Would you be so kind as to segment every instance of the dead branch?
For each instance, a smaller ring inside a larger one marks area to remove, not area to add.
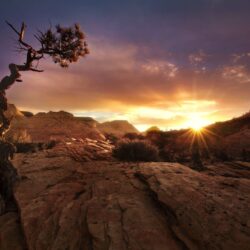
[[[86,42],[84,41],[85,37],[83,32],[80,29],[79,24],[71,28],[63,28],[58,25],[53,33],[50,27],[46,32],[39,31],[35,37],[39,42],[41,47],[39,49],[35,49],[28,43],[24,41],[26,26],[24,22],[21,25],[20,31],[7,21],[6,20],[7,25],[11,28],[18,37],[17,39],[18,47],[16,48],[18,52],[26,52],[26,59],[23,65],[11,64],[9,65],[10,75],[5,76],[0,82],[0,185],[0,198],[4,197],[6,202],[13,197],[13,187],[14,183],[17,178],[17,173],[11,164],[10,160],[13,156],[15,149],[14,145],[6,141],[4,137],[5,133],[9,130],[11,120],[6,117],[4,112],[7,110],[8,106],[6,95],[6,90],[12,86],[16,81],[21,82],[21,78],[20,71],[26,71],[43,72],[43,70],[37,69],[38,63],[46,54],[52,57],[53,61],[63,67],[67,67],[70,63],[75,62],[81,57],[82,57],[89,53]],[[33,66],[33,62],[37,62],[36,67]]]
[[[3,78],[0,82],[0,137],[2,137],[9,127],[10,123],[4,116],[4,112],[7,108],[7,100],[5,95],[5,91],[12,85],[16,82],[22,82],[21,78],[20,71],[25,71],[42,72],[44,71],[37,68],[39,61],[44,58],[44,55],[48,55],[52,57],[54,62],[59,64],[62,67],[67,67],[70,63],[75,62],[81,57],[83,57],[89,53],[85,39],[85,35],[77,24],[75,26],[68,28],[62,28],[60,25],[56,26],[56,31],[53,32],[51,28],[44,32],[38,30],[38,34],[34,36],[39,42],[41,47],[38,49],[33,48],[30,44],[24,41],[26,28],[27,27],[24,22],[21,25],[20,31],[16,28],[10,22],[6,21],[6,23],[14,32],[18,37],[17,41],[18,43],[17,52],[26,52],[26,59],[23,65],[11,64],[9,66],[10,71],[10,75]],[[35,61],[37,62],[36,67],[32,66]]]

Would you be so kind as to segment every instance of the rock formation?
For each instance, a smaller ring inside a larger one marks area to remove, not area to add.
[[[45,152],[39,152],[31,155],[19,154],[15,156],[14,162],[22,179],[14,191],[20,213],[20,225],[14,213],[4,217],[0,217],[0,249],[30,249],[42,250],[47,249],[56,250],[69,249],[73,250],[84,249],[103,250],[107,249],[156,250],[176,249],[223,250],[248,249],[250,242],[250,165],[242,162],[207,166],[205,172],[197,172],[183,165],[175,163],[142,163],[138,164],[101,161],[93,162],[77,162],[66,156],[52,156]],[[11,234],[13,237],[4,237]]]
[[[59,141],[71,138],[83,138],[100,139],[104,139],[104,137],[96,128],[95,121],[91,119],[87,119],[75,117],[71,114],[63,111],[55,112],[51,112],[45,113],[39,113],[33,116],[29,117],[22,116],[22,118],[16,116],[12,121],[12,125],[10,130],[6,136],[11,139],[15,139],[20,134],[26,133],[29,141],[36,142],[46,142],[52,140],[59,140]]]
[[[107,140],[94,140],[89,138],[79,139],[71,138],[64,141],[59,142],[53,149],[54,150],[47,150],[47,155],[50,157],[67,156],[76,161],[80,162],[84,162],[102,160],[111,160],[112,158],[112,151],[114,146]]]
[[[131,124],[128,121],[124,120],[113,120],[115,121],[110,121],[98,124],[97,127],[103,134],[112,134],[118,137],[120,137],[127,133],[139,133],[137,129]]]
[[[26,136],[26,142],[46,142],[50,140],[63,140],[73,138],[83,139],[86,138],[102,140],[105,139],[104,134],[111,134],[120,137],[127,133],[138,133],[138,130],[133,125],[126,121],[114,121],[102,123],[99,123],[91,117],[76,117],[69,113],[64,111],[54,112],[43,112],[33,115],[26,111],[24,113],[20,111],[11,103],[7,112],[6,113],[12,120],[11,127],[6,136],[8,137],[10,141],[15,141]],[[25,138],[21,141],[25,142]]]

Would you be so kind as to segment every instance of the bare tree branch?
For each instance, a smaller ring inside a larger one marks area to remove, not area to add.
[[[28,43],[24,41],[26,26],[24,22],[21,25],[20,31],[16,28],[10,22],[6,21],[6,24],[16,33],[18,37],[17,41],[19,46],[16,49],[18,53],[25,52],[26,54],[26,60],[23,65],[11,64],[9,66],[10,71],[10,75],[3,78],[0,82],[0,137],[2,137],[9,127],[9,123],[4,118],[3,112],[7,109],[7,100],[5,96],[5,92],[10,86],[16,82],[22,82],[21,78],[20,71],[25,71],[42,72],[44,71],[37,68],[39,61],[45,56],[43,55],[48,55],[52,57],[54,62],[59,64],[62,67],[67,67],[70,63],[75,62],[81,57],[83,57],[89,53],[85,39],[85,35],[80,29],[79,25],[75,24],[75,26],[68,28],[64,28],[59,25],[56,26],[56,31],[52,31],[51,26],[47,31],[43,32],[38,29],[38,35],[34,35],[39,42],[42,48],[35,49]],[[36,68],[33,66],[33,62],[37,62]]]
[[[0,185],[0,196],[4,196],[7,200],[11,197],[13,197],[13,188],[14,182],[17,176],[17,174],[9,159],[13,157],[14,151],[14,146],[6,141],[4,136],[10,127],[10,120],[6,117],[4,112],[7,110],[8,106],[6,95],[6,90],[12,86],[16,82],[22,82],[21,78],[20,71],[26,71],[43,72],[43,70],[37,69],[39,61],[46,55],[51,56],[54,62],[59,64],[62,67],[67,67],[70,63],[75,62],[81,57],[83,57],[89,53],[85,39],[84,33],[83,33],[78,25],[68,28],[62,28],[60,25],[56,26],[56,30],[53,32],[51,27],[45,32],[38,31],[38,34],[34,36],[39,42],[41,47],[39,49],[35,49],[28,43],[24,41],[26,26],[24,22],[21,25],[20,31],[7,21],[5,22],[18,37],[17,42],[17,50],[19,53],[24,52],[26,53],[26,59],[23,65],[11,64],[9,65],[10,75],[5,76],[0,82],[0,176],[2,185]],[[6,186],[6,190],[2,190],[2,186]],[[36,62],[36,67],[32,66],[34,62]]]
[[[10,26],[13,31],[14,29],[15,34],[16,32],[17,34],[20,38],[20,34],[15,28],[12,24],[7,21],[4,22],[6,22],[8,26]]]

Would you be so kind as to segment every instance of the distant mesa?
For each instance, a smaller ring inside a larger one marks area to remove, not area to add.
[[[97,124],[97,128],[104,134],[112,134],[119,137],[125,135],[123,134],[132,133],[139,133],[139,131],[131,124],[128,121],[124,120],[116,120],[112,121],[109,121],[102,123]]]
[[[44,112],[40,112],[36,114],[36,117],[43,117],[50,118],[48,117],[55,118],[72,118],[74,117],[73,114],[70,113],[65,111],[59,111],[57,112],[51,111],[47,112],[48,113]]]
[[[68,138],[82,138],[99,139],[101,140],[105,138],[104,134],[112,134],[119,137],[127,133],[139,133],[135,127],[127,121],[123,120],[119,120],[108,122],[100,123],[90,117],[74,117],[74,115],[65,111],[60,111],[56,112],[52,111],[47,112],[40,112],[34,115],[34,114],[28,111],[19,111],[14,104],[9,104],[8,111],[6,112],[12,120],[11,128],[7,134],[7,138],[15,142],[20,139],[24,143],[27,137],[28,142],[45,142],[51,140],[65,140]]]
[[[51,111],[47,113],[43,112],[34,115],[30,115],[26,110],[25,113],[20,112],[14,105],[10,105],[8,112],[12,117],[12,121],[11,128],[6,135],[8,139],[15,142],[20,138],[21,142],[25,142],[27,137],[28,142],[46,142],[52,140],[66,140],[69,138],[80,138],[101,139],[105,138],[103,134],[96,128],[96,121],[90,118],[81,118],[75,117],[70,113],[64,111],[54,112]]]
[[[11,128],[6,135],[8,139],[14,142],[31,142],[46,142],[52,140],[57,140],[61,141],[70,138],[84,139],[89,138],[95,140],[102,140],[111,135],[122,138],[126,134],[140,134],[136,128],[126,120],[117,120],[100,123],[92,118],[90,117],[74,117],[71,113],[63,111],[55,112],[51,111],[46,113],[42,112],[34,115],[30,112],[26,111],[19,111],[13,104],[9,104],[8,110],[6,113],[12,120]],[[228,121],[220,122],[207,126],[204,130],[209,130],[211,134],[203,134],[211,150],[213,147],[215,149],[219,146],[232,157],[241,155],[244,150],[250,151],[250,112]],[[184,151],[180,148],[184,147],[188,148],[187,144],[190,144],[190,138],[187,138],[187,129],[162,132],[157,126],[153,126],[145,132],[150,132],[154,131],[159,133],[158,138],[156,133],[154,139],[161,140],[161,137],[171,138],[171,145],[181,149],[182,154]],[[208,136],[212,134],[214,136]]]

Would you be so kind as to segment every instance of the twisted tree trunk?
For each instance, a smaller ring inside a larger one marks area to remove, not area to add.
[[[9,203],[13,200],[13,187],[17,179],[17,172],[10,160],[12,159],[14,155],[15,149],[14,145],[10,143],[5,140],[5,133],[9,130],[10,126],[10,120],[5,116],[5,111],[7,111],[8,105],[6,95],[6,90],[16,82],[20,80],[20,75],[19,70],[22,70],[22,65],[19,69],[19,65],[11,64],[9,66],[10,71],[10,75],[3,78],[0,83],[0,142],[0,198],[1,202],[0,209],[0,214],[6,212],[7,207]]]
[[[49,29],[44,33],[40,31],[34,36],[39,42],[42,48],[38,49],[34,49],[31,45],[24,41],[24,37],[26,26],[23,22],[19,31],[10,23],[6,21],[7,25],[18,35],[19,52],[26,52],[26,62],[22,65],[10,64],[9,67],[10,71],[10,75],[3,78],[0,83],[0,215],[4,212],[4,208],[13,198],[13,188],[14,184],[17,179],[17,172],[10,161],[13,157],[15,150],[15,146],[5,140],[5,133],[10,129],[10,120],[5,116],[5,111],[7,111],[8,105],[6,95],[6,90],[12,86],[16,81],[21,82],[19,71],[28,71],[43,72],[43,71],[33,67],[33,62],[38,62],[46,55],[52,56],[54,63],[59,63],[61,67],[67,67],[70,63],[75,62],[81,57],[83,57],[89,53],[85,39],[85,35],[81,30],[79,25],[75,24],[74,27],[66,28],[62,28],[60,25],[56,26],[56,33]]]

